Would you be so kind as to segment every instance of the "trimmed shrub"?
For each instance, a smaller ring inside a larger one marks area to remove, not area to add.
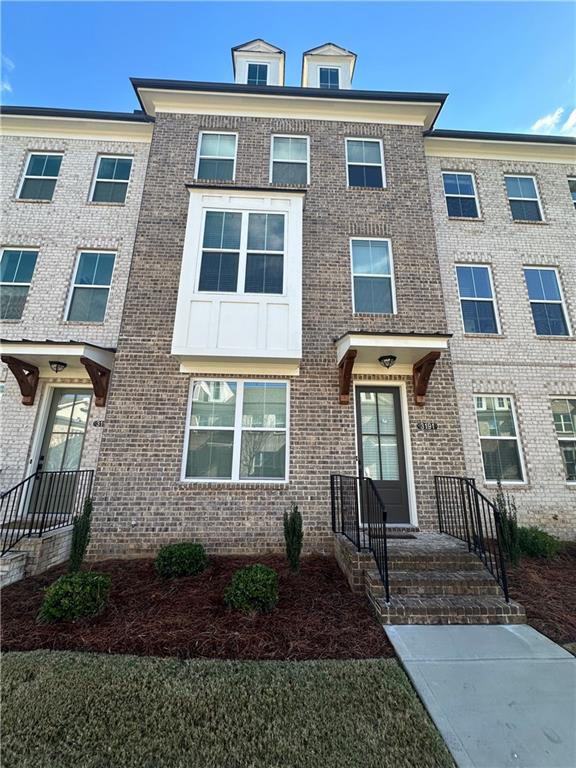
[[[291,571],[298,571],[300,566],[300,558],[303,540],[302,517],[299,511],[297,504],[292,504],[292,508],[290,512],[285,511],[284,516],[284,534],[287,557]]]
[[[279,598],[278,575],[273,569],[261,564],[255,564],[241,569],[235,572],[229,585],[224,592],[224,601],[230,607],[248,613],[256,612],[261,613],[271,610],[277,603]]]
[[[84,557],[90,538],[90,532],[92,509],[92,500],[88,497],[85,501],[82,513],[73,522],[73,528],[71,550],[68,566],[69,572],[78,572],[83,561]]]
[[[562,549],[562,544],[559,540],[542,530],[536,527],[521,527],[518,529],[519,541],[519,546],[522,553],[527,556],[534,557],[550,558],[556,555]]]
[[[97,615],[102,612],[106,604],[111,584],[111,577],[106,574],[88,571],[67,574],[60,577],[46,589],[44,599],[37,618],[40,623],[51,623],[59,621],[72,621],[78,618]]]
[[[160,549],[155,560],[155,567],[160,576],[166,578],[170,578],[196,575],[204,570],[208,561],[206,553],[202,545],[198,543],[186,542],[182,542],[176,544],[168,545]]]
[[[518,537],[517,508],[514,498],[507,493],[504,493],[499,479],[497,486],[497,492],[494,502],[500,513],[502,541],[502,545],[505,555],[512,565],[515,566],[519,563],[520,557],[520,549]]]

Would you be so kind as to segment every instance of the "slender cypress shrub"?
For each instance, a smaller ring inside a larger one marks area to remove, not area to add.
[[[90,532],[92,509],[92,501],[89,497],[85,500],[82,513],[73,521],[73,528],[71,548],[71,552],[68,565],[68,569],[70,573],[79,571],[90,539]]]
[[[290,512],[285,511],[284,516],[284,534],[287,558],[292,571],[298,571],[300,566],[300,558],[303,540],[302,517],[297,504],[293,503]]]
[[[520,558],[520,548],[517,515],[517,509],[515,501],[508,493],[504,493],[500,480],[498,480],[496,496],[494,502],[500,514],[502,541],[502,546],[505,554],[512,566],[516,566],[519,562]]]

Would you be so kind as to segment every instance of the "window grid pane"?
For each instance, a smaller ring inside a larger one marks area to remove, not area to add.
[[[287,422],[287,384],[282,382],[195,381],[192,387],[189,438],[185,472],[188,479],[256,480],[284,480],[286,472]]]
[[[546,336],[569,336],[569,331],[557,275],[554,269],[525,268],[524,272],[536,334]]]
[[[477,396],[475,399],[478,430],[480,438],[482,457],[486,481],[523,481],[523,476],[520,458],[517,432],[511,398],[506,396]]]
[[[0,263],[0,320],[17,320],[21,319],[38,255],[37,251],[7,249],[2,252]]]
[[[52,199],[57,179],[59,174],[62,157],[61,155],[51,155],[40,153],[32,153],[29,158],[23,180],[18,199],[43,200],[49,201]]]
[[[520,221],[542,221],[542,216],[536,188],[535,180],[530,177],[520,177],[506,176],[505,179],[506,188],[513,219]]]
[[[457,218],[478,218],[478,208],[472,174],[443,173],[443,183],[449,217]]]
[[[247,84],[256,85],[266,85],[268,76],[268,64],[248,63]]]
[[[229,134],[213,134],[201,133],[197,178],[207,180],[221,180],[232,181],[234,176],[234,167],[236,151],[236,136]]]

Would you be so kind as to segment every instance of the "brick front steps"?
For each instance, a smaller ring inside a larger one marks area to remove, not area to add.
[[[525,611],[518,603],[505,601],[501,588],[479,559],[467,549],[466,545],[450,537],[432,533],[418,533],[414,539],[390,539],[388,543],[390,592],[390,603],[385,602],[384,587],[370,551],[358,553],[350,542],[341,536],[336,536],[336,556],[354,591],[365,591],[379,619],[385,624],[502,624],[525,623]]]

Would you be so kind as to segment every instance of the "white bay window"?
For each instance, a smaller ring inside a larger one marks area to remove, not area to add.
[[[184,480],[256,482],[287,481],[288,419],[288,384],[282,381],[198,380],[192,382],[184,468]]]

